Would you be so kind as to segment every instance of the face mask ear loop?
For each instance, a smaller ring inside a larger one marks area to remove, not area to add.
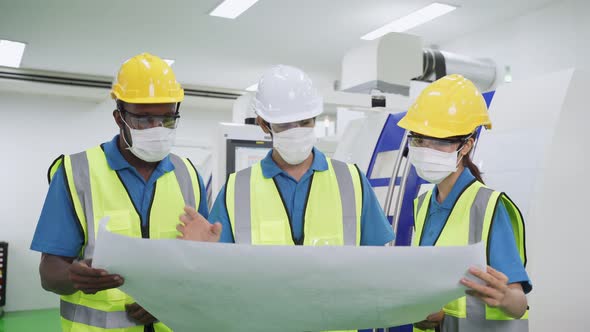
[[[120,110],[117,110],[119,113],[122,121],[129,130],[129,134],[131,137],[130,129],[131,131],[131,128],[126,122],[124,119],[122,114]],[[125,137],[125,130],[123,130],[122,137],[123,135],[123,139],[127,146],[127,149],[130,149],[131,147],[131,146],[128,142]]]
[[[458,160],[456,166],[458,169],[458,166],[462,160],[462,159],[464,156],[465,155],[461,155],[461,156]]]
[[[464,139],[462,143],[457,150],[457,153],[460,154],[460,152],[465,146],[467,141],[472,137],[474,133],[472,133]],[[459,164],[464,156],[462,153],[461,156],[458,160],[457,163],[457,168]]]

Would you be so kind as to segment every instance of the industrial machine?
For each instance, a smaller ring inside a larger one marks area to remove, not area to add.
[[[217,193],[225,183],[227,176],[232,173],[248,167],[252,165],[265,157],[268,152],[272,147],[272,140],[270,135],[264,133],[259,126],[250,124],[228,123],[219,123],[214,149],[214,161],[213,192]]]

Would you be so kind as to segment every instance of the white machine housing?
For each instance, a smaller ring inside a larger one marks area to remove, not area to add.
[[[348,52],[342,61],[341,91],[370,94],[372,90],[378,90],[382,92],[409,95],[410,80],[421,75],[423,71],[423,49],[421,37],[406,34],[396,33],[390,33],[377,40],[367,42],[363,45]]]
[[[249,159],[244,161],[239,165],[244,165],[248,166],[257,161],[263,158],[266,153],[270,148],[264,148],[262,145],[268,146],[272,141],[271,135],[264,133],[260,127],[256,125],[251,125],[231,123],[220,123],[218,127],[218,132],[215,139],[214,156],[214,168],[212,185],[213,197],[216,197],[219,191],[224,184],[228,174],[227,163],[227,158],[229,151],[227,149],[228,141],[233,140],[248,141],[261,146],[260,151],[252,151],[252,154],[244,157]],[[235,171],[239,171],[241,167],[236,167]]]

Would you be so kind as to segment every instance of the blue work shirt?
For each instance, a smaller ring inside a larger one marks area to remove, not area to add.
[[[489,264],[494,268],[503,273],[509,278],[509,283],[521,283],[526,294],[532,290],[532,286],[527,273],[522,263],[516,244],[510,218],[504,204],[500,202],[495,213],[491,231],[490,248],[490,260]],[[421,246],[432,246],[441,232],[458,198],[465,188],[475,180],[475,178],[469,169],[465,168],[455,183],[449,194],[442,203],[439,203],[436,198],[438,194],[438,185],[433,190],[431,200],[423,231]]]
[[[328,171],[328,165],[325,155],[317,149],[313,149],[314,158],[311,166],[298,182],[277,165],[272,158],[272,149],[261,162],[262,173],[265,178],[274,178],[282,196],[288,213],[292,222],[292,226],[295,239],[300,239],[303,231],[303,214],[307,195],[310,185],[313,172]],[[394,240],[394,233],[366,177],[361,173],[363,192],[363,200],[361,216],[361,246],[380,246]],[[230,243],[234,241],[231,231],[229,219],[225,203],[225,185],[218,195],[212,208],[209,220],[213,222],[220,222],[223,227],[220,242]]]
[[[68,257],[77,257],[84,243],[84,236],[78,224],[73,206],[66,185],[64,169],[62,164],[53,176],[31,245],[32,250],[54,255]],[[127,188],[132,201],[140,213],[143,226],[147,221],[148,213],[154,191],[156,181],[164,174],[173,171],[174,167],[168,156],[160,161],[148,180],[144,179],[134,167],[129,164],[118,149],[118,142],[119,136],[117,135],[110,141],[102,145],[110,168],[118,172],[123,182]],[[199,175],[201,197],[198,210],[204,217],[208,216],[206,193],[202,180]]]

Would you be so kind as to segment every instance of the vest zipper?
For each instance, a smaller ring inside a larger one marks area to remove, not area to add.
[[[299,245],[303,245],[305,238],[305,234],[306,214],[307,210],[309,201],[309,198],[311,193],[315,172],[316,171],[314,171],[310,178],[310,182],[306,197],[305,203],[302,216],[302,235],[297,244]]]
[[[142,222],[141,232],[142,230],[142,238],[150,238],[150,219],[152,207],[154,202],[157,191],[157,182],[158,181],[154,182],[154,188],[152,196],[149,207],[147,213],[147,219],[145,224],[144,226]]]

